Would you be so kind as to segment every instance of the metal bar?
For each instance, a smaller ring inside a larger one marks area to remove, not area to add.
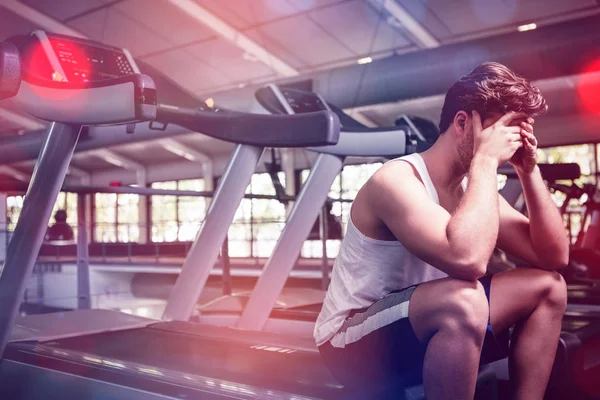
[[[89,269],[89,256],[88,239],[86,225],[86,219],[85,194],[79,194],[77,197],[77,211],[78,215],[77,222],[78,229],[77,248],[77,282],[78,304],[78,309],[87,309],[91,308],[90,284]]]
[[[321,286],[322,290],[327,290],[329,283],[329,268],[327,250],[328,228],[328,212],[327,207],[328,206],[324,205],[321,211],[320,218],[320,232],[322,244],[322,255],[321,259],[322,279],[322,284]]]
[[[214,197],[215,192],[205,191],[176,190],[168,189],[163,189],[145,188],[125,186],[121,187],[103,186],[63,185],[61,191],[65,192],[90,194],[103,193],[128,194],[135,194],[145,196],[176,196],[199,197]],[[5,192],[8,194],[20,194],[26,191],[26,185],[22,185],[17,183],[4,186],[0,185],[0,192]],[[295,197],[291,196],[282,198],[274,195],[248,194],[244,194],[243,198],[250,199],[267,199],[271,200],[294,201]],[[332,202],[351,202],[354,200],[339,198],[328,198],[327,201]]]
[[[8,247],[7,256],[0,278],[0,354],[2,354],[8,341],[23,298],[27,280],[31,275],[46,232],[51,213],[59,192],[67,173],[68,167],[82,127],[57,123],[52,123],[49,128],[47,136],[39,156],[24,202],[22,211],[12,239]]]
[[[222,258],[222,277],[223,295],[231,295],[232,293],[231,271],[230,262],[228,240],[227,235],[223,243],[221,256]]]
[[[297,260],[304,242],[308,236],[321,208],[327,199],[327,195],[336,176],[342,169],[343,159],[337,156],[325,154],[319,154],[309,176],[300,193],[283,231],[271,256],[268,260],[247,304],[236,326],[241,329],[261,330],[268,318],[276,301],[288,278]]]
[[[253,174],[257,167],[264,148],[245,145],[237,145],[230,161],[221,179],[202,227],[182,266],[182,270],[170,294],[163,316],[163,320],[188,320],[192,314],[212,268],[216,262],[219,252],[235,214]]]

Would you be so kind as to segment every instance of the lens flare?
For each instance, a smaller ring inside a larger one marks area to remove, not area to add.
[[[577,86],[577,90],[580,101],[583,106],[587,111],[600,116],[600,79],[598,79],[598,74],[600,74],[600,58],[590,63],[583,69],[581,78]]]

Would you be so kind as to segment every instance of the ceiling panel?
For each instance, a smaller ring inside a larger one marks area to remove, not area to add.
[[[182,45],[188,43],[195,42],[215,36],[214,32],[179,9],[166,1],[154,1],[150,7],[148,5],[148,0],[127,0],[116,5],[117,9],[125,13],[133,19],[150,30],[165,38],[174,45]]]
[[[5,39],[13,35],[20,34],[27,34],[38,28],[38,27],[29,21],[0,6],[0,39]]]
[[[266,65],[259,61],[250,61],[244,58],[244,51],[228,41],[224,39],[215,39],[198,44],[189,46],[185,48],[189,53],[218,70],[224,75],[234,81],[242,81],[275,75],[275,73]]]
[[[587,7],[598,5],[594,0],[573,0],[567,1],[555,0],[551,1],[529,0],[455,0],[451,2],[444,0],[421,0],[441,19],[454,35],[460,35],[502,26],[537,20],[552,16],[556,16]]]
[[[73,20],[68,23],[72,27],[79,30],[91,38],[109,44],[129,49],[134,56],[146,54],[169,48],[172,44],[165,39],[151,31],[114,8],[109,8],[98,11]]]
[[[305,15],[298,16],[275,22],[262,26],[259,31],[256,29],[245,32],[259,42],[260,37],[264,37],[270,41],[277,43],[282,47],[288,49],[294,55],[303,60],[309,65],[315,65],[322,64],[346,58],[354,57],[354,53],[347,48],[318,26],[318,25]]]
[[[295,14],[300,11],[298,9],[284,0],[221,0],[217,1],[213,0],[196,0],[196,2],[237,29],[244,29],[250,26],[264,23],[273,20]]]
[[[215,139],[208,136],[197,133],[183,136],[178,136],[176,140],[200,152],[208,154],[212,156],[229,154],[234,150],[234,145],[231,143]]]
[[[290,4],[299,11],[305,11],[329,6],[346,2],[349,0],[284,0]],[[278,1],[274,0],[272,1]]]
[[[374,10],[363,0],[354,0],[312,12],[309,17],[317,22],[322,28],[330,33],[349,48],[357,55],[364,55],[376,52],[408,46],[413,44],[397,30],[393,28]]]
[[[20,0],[22,2],[52,17],[61,21],[103,5],[104,2],[100,0],[79,0],[75,1],[71,0]]]
[[[229,83],[230,79],[223,74],[218,70],[200,61],[183,49],[179,49],[143,58],[145,61],[166,75],[185,89],[196,95],[195,91],[208,89],[220,86]]]
[[[85,169],[86,171],[90,171],[105,170],[115,168],[115,166],[105,161],[101,158],[97,156],[89,154],[81,153],[75,153],[72,158],[71,165],[77,168]]]
[[[125,157],[132,160],[145,165],[153,165],[161,163],[181,161],[183,158],[166,150],[156,141],[147,141],[145,142],[137,143],[114,147],[114,150]]]
[[[436,13],[428,7],[429,0],[394,0],[398,3],[433,36],[441,40],[445,39],[453,34]]]

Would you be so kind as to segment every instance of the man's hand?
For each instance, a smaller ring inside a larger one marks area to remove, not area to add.
[[[530,116],[526,121],[520,123],[521,132],[520,132],[522,139],[523,147],[517,150],[509,162],[513,165],[518,172],[527,174],[532,172],[537,164],[537,140],[533,133],[533,128],[534,120]]]
[[[482,156],[491,158],[498,162],[498,166],[510,160],[514,156],[515,152],[523,146],[523,141],[521,132],[523,129],[519,126],[509,126],[514,119],[527,117],[524,113],[510,112],[504,115],[493,124],[485,129],[483,129],[481,118],[477,111],[473,111],[472,118],[474,141],[474,156]]]

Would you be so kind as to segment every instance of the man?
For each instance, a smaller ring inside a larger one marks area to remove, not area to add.
[[[47,241],[70,241],[74,239],[74,234],[73,230],[67,222],[67,214],[65,210],[58,210],[55,214],[55,224],[48,229],[45,239]]]
[[[427,399],[471,399],[474,395],[478,366],[508,356],[514,399],[542,399],[552,367],[566,304],[566,284],[556,271],[568,263],[568,244],[561,217],[547,190],[536,163],[537,140],[533,134],[534,118],[547,110],[544,98],[536,87],[501,64],[485,62],[455,83],[447,93],[441,116],[439,139],[429,150],[388,162],[374,174],[359,192],[352,206],[348,229],[334,266],[332,280],[315,328],[315,337],[323,358],[334,376],[346,385],[377,385],[381,382],[409,382],[413,373],[421,374]],[[519,214],[497,192],[497,167],[509,161],[517,171],[527,203],[529,217]],[[496,246],[528,262],[530,266],[484,277],[487,262]],[[508,329],[513,326],[514,330],[508,347]]]

